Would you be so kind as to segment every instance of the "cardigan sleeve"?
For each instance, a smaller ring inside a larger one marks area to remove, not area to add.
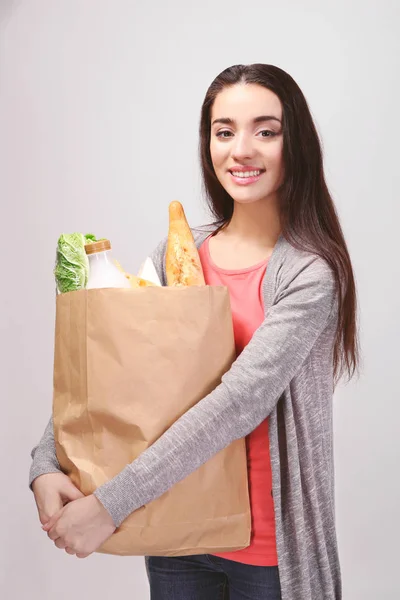
[[[301,366],[335,311],[335,283],[332,271],[322,258],[315,257],[298,271],[281,291],[268,311],[262,324],[216,388],[183,415],[155,442],[113,478],[96,489],[94,494],[108,511],[117,527],[132,512],[157,498],[235,440],[248,435],[270,414],[284,391]]]
[[[57,459],[55,445],[53,425],[53,419],[51,416],[40,441],[31,451],[31,455],[32,461],[29,473],[29,486],[32,491],[32,484],[35,479],[42,474],[63,472]]]

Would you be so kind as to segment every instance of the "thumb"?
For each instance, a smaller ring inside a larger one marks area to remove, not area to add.
[[[61,508],[61,509],[51,516],[51,517],[46,523],[42,525],[42,529],[45,531],[49,531],[57,521],[61,515],[64,509],[64,507]]]
[[[66,480],[62,488],[61,493],[63,500],[71,501],[84,497],[84,494],[73,484],[71,480]]]
[[[50,517],[55,514],[63,508],[63,503],[61,495],[59,493],[55,494],[48,494],[44,501],[43,506],[39,501],[38,504],[39,519],[42,525],[49,521]]]

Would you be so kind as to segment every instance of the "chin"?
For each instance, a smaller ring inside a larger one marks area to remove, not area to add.
[[[239,204],[247,204],[259,202],[269,197],[271,192],[267,191],[260,193],[261,192],[256,193],[249,190],[239,190],[235,189],[227,189],[228,193],[233,199],[233,200]]]
[[[232,196],[233,199],[235,203],[243,205],[256,203],[261,201],[262,199],[263,198],[255,197],[241,198]]]

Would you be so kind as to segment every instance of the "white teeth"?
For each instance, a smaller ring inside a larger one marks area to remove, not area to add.
[[[259,171],[240,172],[238,172],[232,171],[233,176],[238,177],[242,177],[242,178],[258,176],[261,172],[261,171],[257,170]]]

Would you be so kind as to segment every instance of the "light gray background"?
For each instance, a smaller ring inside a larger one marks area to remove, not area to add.
[[[221,70],[236,63],[264,62],[279,65],[294,77],[306,95],[323,140],[327,178],[339,212],[356,273],[361,309],[361,338],[365,362],[361,379],[338,389],[335,395],[335,426],[337,518],[345,600],[394,600],[400,597],[398,537],[400,496],[398,480],[399,439],[399,254],[398,247],[399,133],[399,24],[398,1],[262,1],[140,2],[123,0],[0,0],[0,62],[1,338],[1,371],[2,393],[0,429],[1,459],[0,597],[6,600],[76,600],[116,598],[138,600],[149,599],[143,557],[123,558],[95,554],[82,561],[57,549],[40,528],[32,495],[27,486],[31,448],[41,436],[51,411],[54,303],[53,263],[56,240],[61,232],[88,231],[111,238],[115,255],[131,273],[167,231],[167,206],[172,199],[183,201],[190,224],[205,222],[197,155],[199,110],[208,85]]]

